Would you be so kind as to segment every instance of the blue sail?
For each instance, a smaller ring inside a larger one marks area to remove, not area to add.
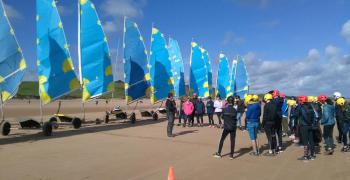
[[[169,38],[169,45],[168,49],[170,58],[171,60],[173,72],[174,84],[175,97],[181,97],[186,95],[185,86],[184,72],[184,68],[183,61],[180,49],[177,41],[171,38]]]
[[[243,57],[239,56],[237,56],[233,61],[232,75],[231,90],[235,95],[239,95],[242,99],[244,97],[248,94],[249,88],[249,80],[248,73],[246,69],[245,63]]]
[[[206,62],[206,66],[208,77],[208,82],[209,94],[211,95],[213,94],[212,79],[212,73],[211,64],[208,51],[204,49],[203,49],[202,53],[204,58],[205,64]]]
[[[225,98],[233,94],[229,92],[231,91],[230,84],[230,75],[229,66],[227,58],[224,54],[221,53],[219,56],[220,60],[219,61],[219,66],[217,80],[217,95],[220,95],[221,98]]]
[[[174,93],[174,81],[173,76],[171,70],[171,64],[168,51],[165,40],[164,36],[157,28],[153,27],[152,30],[151,44],[150,59],[150,64],[151,98],[151,103],[155,103],[164,99],[167,97],[168,93]]]
[[[67,94],[74,90],[80,88],[80,84],[77,78],[73,67],[73,63],[69,51],[69,46],[66,41],[62,23],[59,16],[56,5],[55,0],[37,0],[36,3],[37,16],[36,14],[37,54],[38,77],[39,83],[39,92],[41,100],[44,104],[47,104],[62,96]]]
[[[23,59],[22,51],[17,42],[14,31],[9,21],[2,1],[0,0],[1,5],[0,6],[0,48],[0,90],[1,94],[2,102],[5,102],[14,96],[17,92],[19,86],[22,81],[24,75],[24,71],[26,68],[26,63],[24,57]]]
[[[81,82],[83,85],[83,101],[98,97],[106,93],[110,92],[114,90],[113,71],[112,72],[111,56],[109,50],[107,38],[103,30],[101,22],[98,17],[94,4],[89,0],[80,0],[80,42],[81,60],[80,64],[81,78]]]
[[[124,45],[123,43],[124,51],[124,80],[125,94],[127,103],[131,103],[131,102],[146,96],[146,93],[149,87],[150,74],[148,73],[149,69],[148,70],[147,50],[146,52],[144,41],[141,35],[136,23],[132,21],[125,17],[124,24]]]
[[[210,96],[209,92],[208,73],[205,60],[202,53],[203,49],[201,47],[200,48],[196,42],[192,42],[191,45],[191,49],[190,70],[190,92],[195,93],[200,97],[208,97]]]

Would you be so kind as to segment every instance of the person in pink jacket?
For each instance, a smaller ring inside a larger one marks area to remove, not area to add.
[[[185,127],[187,122],[188,122],[188,126],[190,126],[191,119],[191,115],[192,115],[194,110],[194,106],[192,102],[191,103],[190,98],[187,98],[186,102],[183,103],[183,109],[185,116],[183,127]]]

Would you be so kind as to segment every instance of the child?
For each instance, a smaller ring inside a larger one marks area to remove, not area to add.
[[[214,102],[213,102],[211,97],[209,97],[206,105],[208,118],[209,120],[209,125],[210,129],[212,127],[214,127],[214,123],[213,116],[215,110],[214,106]]]
[[[183,104],[183,110],[185,117],[185,118],[184,122],[183,127],[186,127],[186,123],[188,122],[188,126],[190,126],[191,122],[191,117],[193,113],[194,109],[194,105],[193,104],[190,100],[192,98],[188,97],[186,101]]]
[[[257,95],[253,95],[251,101],[251,103],[249,103],[246,115],[247,117],[247,124],[246,126],[249,133],[250,141],[251,139],[252,143],[253,152],[250,153],[250,155],[259,156],[259,150],[257,138],[257,134],[260,120],[261,112],[261,107],[259,103],[259,99]]]
[[[276,148],[277,144],[276,139],[276,121],[277,111],[277,107],[273,101],[272,103],[272,96],[269,92],[268,94],[265,94],[264,98],[265,104],[263,114],[263,118],[262,125],[265,131],[268,141],[269,146],[269,150],[267,155],[275,155],[276,153]]]

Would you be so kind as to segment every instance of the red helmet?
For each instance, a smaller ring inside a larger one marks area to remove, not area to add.
[[[322,94],[319,96],[318,97],[318,101],[321,103],[325,103],[328,98],[326,95]]]
[[[286,98],[286,94],[282,94],[284,93],[280,94],[280,97],[285,98]]]
[[[197,94],[195,93],[193,93],[193,97],[197,97]]]
[[[304,103],[308,102],[308,97],[306,96],[298,96],[298,101],[300,104],[304,104]]]
[[[278,90],[274,90],[272,94],[273,98],[279,97],[280,96],[280,92]]]

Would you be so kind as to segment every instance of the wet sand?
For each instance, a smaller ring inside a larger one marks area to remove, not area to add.
[[[230,161],[227,155],[220,159],[216,159],[211,156],[217,149],[219,139],[221,135],[221,129],[202,127],[182,128],[175,125],[174,132],[177,136],[173,138],[166,138],[166,120],[155,121],[144,118],[133,125],[128,122],[120,121],[105,125],[84,124],[81,129],[75,130],[71,127],[62,127],[54,131],[53,137],[43,137],[39,130],[13,130],[9,136],[0,138],[0,179],[139,179],[148,179],[152,180],[167,179],[168,167],[173,165],[176,179],[212,179],[291,180],[312,179],[323,180],[345,180],[350,178],[350,153],[341,153],[339,144],[333,156],[325,156],[322,148],[315,161],[305,162],[296,160],[303,154],[303,149],[291,143],[285,138],[286,151],[275,157],[253,157],[249,155],[250,149],[250,144],[247,132],[237,131],[236,148],[237,155],[235,159]],[[33,101],[29,105],[27,101],[14,100],[6,105],[6,117],[13,121],[21,117],[39,117],[39,102]],[[131,112],[134,106],[127,106],[122,100],[114,101],[107,105],[100,99],[98,106],[93,102],[86,103],[86,117],[91,120],[103,117],[105,110],[112,108],[115,104],[120,104],[122,108]],[[62,112],[70,115],[81,116],[81,106],[79,100],[62,101]],[[54,103],[44,107],[45,117],[55,112],[58,105]],[[147,100],[138,107],[144,109],[153,109]],[[229,138],[227,138],[223,150],[223,154],[229,153]],[[266,136],[262,134],[258,136],[262,144],[266,144]],[[203,121],[208,122],[206,117]]]

